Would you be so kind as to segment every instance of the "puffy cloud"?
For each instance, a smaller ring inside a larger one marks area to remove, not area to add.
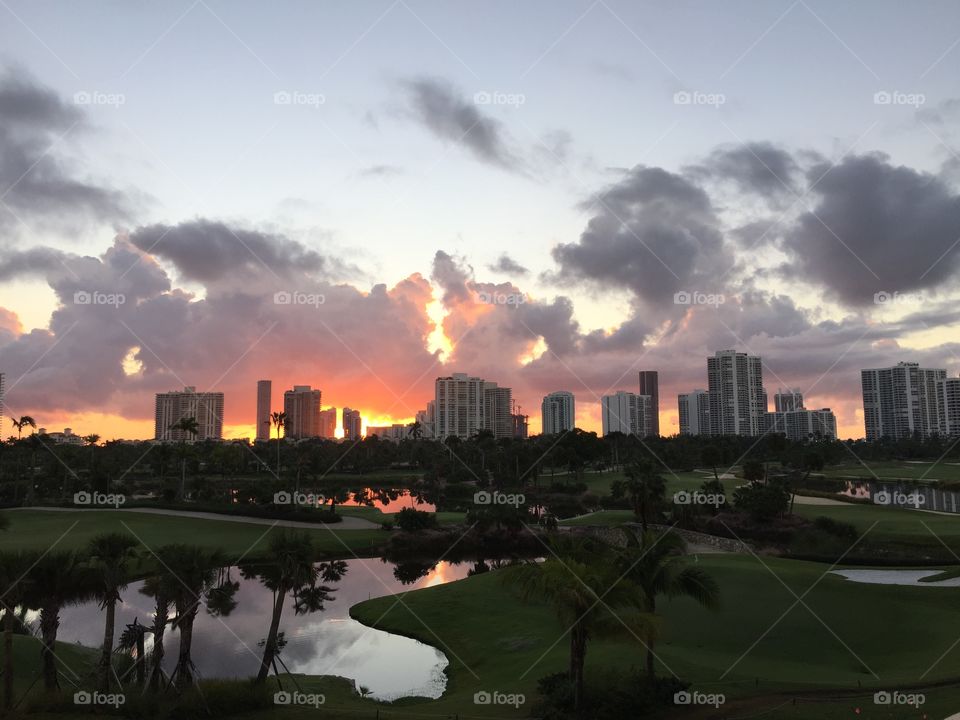
[[[732,146],[725,146],[715,149],[703,163],[689,169],[691,175],[733,184],[739,192],[756,194],[771,200],[784,195],[791,197],[799,193],[797,178],[800,168],[794,157],[786,150],[765,142],[756,142]]]
[[[500,255],[496,262],[488,265],[488,269],[493,272],[507,274],[526,276],[530,271],[525,267],[510,257],[508,254],[505,253]]]

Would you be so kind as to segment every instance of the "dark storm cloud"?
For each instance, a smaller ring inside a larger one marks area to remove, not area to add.
[[[791,255],[791,265],[782,269],[785,276],[797,276],[824,287],[842,301],[853,305],[870,304],[878,291],[902,291],[937,287],[955,274],[960,260],[960,198],[941,178],[903,166],[892,165],[884,154],[848,157],[832,168],[825,164],[813,166],[808,172],[809,182],[819,181],[813,191],[814,204],[785,234],[782,247]]]
[[[739,192],[756,194],[769,199],[781,196],[799,194],[796,183],[799,167],[795,159],[789,152],[770,143],[755,142],[715,149],[702,164],[689,168],[688,172],[695,177],[706,178],[733,183]]]
[[[488,269],[494,272],[513,275],[519,275],[524,276],[529,274],[529,270],[511,258],[508,254],[504,253],[499,257],[495,263],[488,265]]]
[[[724,249],[719,223],[707,193],[688,179],[660,168],[636,167],[621,180],[600,194],[591,205],[597,209],[577,242],[557,245],[551,253],[560,266],[557,278],[569,282],[586,281],[602,287],[630,289],[639,297],[651,302],[661,302],[681,290],[713,290],[711,285],[733,262]]]
[[[221,222],[200,219],[174,225],[154,225],[137,228],[130,236],[130,241],[142,250],[170,261],[185,278],[202,282],[208,282],[231,276],[242,270],[272,274],[282,278],[296,272],[324,274],[330,267],[330,263],[317,252],[283,236],[231,227]]]
[[[462,146],[468,150],[479,160],[512,171],[520,171],[521,160],[509,149],[504,128],[500,122],[482,112],[476,103],[466,98],[450,83],[438,78],[417,78],[402,82],[413,114],[419,121],[437,137]]]
[[[50,90],[33,83],[23,71],[9,69],[0,74],[0,196],[18,217],[48,225],[72,224],[79,220],[106,221],[128,219],[129,203],[124,194],[84,179],[60,157],[60,145],[67,145],[84,127],[84,117],[77,107],[67,104]],[[7,212],[0,211],[0,224],[13,225]]]

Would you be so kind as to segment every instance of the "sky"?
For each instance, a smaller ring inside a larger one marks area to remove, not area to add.
[[[257,379],[271,378],[278,410],[281,390],[301,383],[322,389],[324,406],[359,408],[370,425],[407,421],[431,399],[435,377],[463,371],[508,385],[536,433],[542,395],[561,388],[577,394],[579,426],[599,431],[599,396],[636,387],[638,370],[660,371],[661,432],[677,432],[675,394],[706,386],[706,356],[727,347],[762,356],[768,394],[784,386],[804,391],[808,407],[833,407],[842,437],[863,437],[858,369],[911,361],[960,373],[956,277],[960,259],[960,89],[960,6],[953,2],[561,2],[167,2],[4,2],[0,3],[0,370],[6,377],[5,417],[32,414],[44,428],[130,438],[153,436],[153,394],[186,386],[225,392],[226,436],[252,435]]]

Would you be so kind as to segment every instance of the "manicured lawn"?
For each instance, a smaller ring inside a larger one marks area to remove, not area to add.
[[[0,550],[33,549],[45,550],[57,542],[57,549],[81,548],[95,535],[106,532],[125,532],[133,535],[149,548],[154,549],[168,543],[190,543],[223,550],[228,559],[234,561],[242,556],[248,559],[259,557],[266,548],[271,534],[279,530],[269,525],[210,519],[188,518],[132,512],[15,510],[3,512],[10,520],[9,530],[0,533]],[[312,536],[319,551],[342,557],[375,555],[377,547],[386,541],[386,534],[380,530],[342,530],[322,528],[305,530]]]
[[[854,477],[866,480],[875,479],[914,479],[960,481],[960,464],[955,464],[955,460],[943,460],[938,463],[925,462],[870,461],[866,459],[863,464],[856,462],[830,466],[823,470],[823,474],[828,477]]]
[[[853,524],[862,533],[870,529],[867,537],[873,542],[887,540],[922,545],[939,544],[938,538],[956,550],[960,550],[960,514],[952,515],[867,504],[845,503],[841,505],[821,506],[795,503],[793,513],[812,519],[822,516]]]

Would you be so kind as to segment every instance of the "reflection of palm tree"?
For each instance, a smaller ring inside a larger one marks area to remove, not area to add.
[[[194,622],[204,595],[212,589],[218,575],[217,569],[223,562],[219,551],[209,551],[202,547],[191,545],[169,545],[169,553],[172,563],[169,567],[169,573],[175,580],[170,589],[170,596],[177,613],[171,626],[179,631],[179,654],[178,661],[171,676],[171,682],[180,690],[188,688],[194,681],[195,667],[191,658]]]
[[[278,481],[280,478],[280,473],[281,469],[280,462],[280,431],[282,426],[285,429],[287,418],[287,413],[282,411],[280,412],[271,412],[271,423],[276,428],[277,436],[277,469],[276,474]]]
[[[136,556],[135,550],[137,543],[134,538],[122,533],[107,533],[93,537],[88,546],[89,565],[93,575],[92,581],[96,583],[95,592],[105,613],[104,636],[99,664],[97,670],[97,690],[104,693],[109,692],[112,660],[116,604],[120,599],[120,592],[126,585],[129,580],[129,564]]]
[[[271,536],[268,553],[269,565],[243,568],[245,577],[257,577],[274,594],[273,606],[268,634],[263,644],[264,652],[256,682],[264,683],[272,667],[276,671],[276,662],[280,647],[280,622],[285,601],[288,594],[293,595],[295,614],[301,614],[322,610],[325,602],[333,599],[330,594],[333,589],[325,585],[317,585],[318,581],[331,582],[339,580],[346,572],[347,566],[343,560],[314,564],[314,550],[309,533],[282,530]]]
[[[175,432],[179,431],[181,434],[179,443],[181,458],[181,481],[178,499],[183,500],[185,489],[186,455],[186,435],[191,435],[195,438],[199,432],[199,428],[198,423],[195,417],[183,417],[175,423],[171,425],[169,429]]]

